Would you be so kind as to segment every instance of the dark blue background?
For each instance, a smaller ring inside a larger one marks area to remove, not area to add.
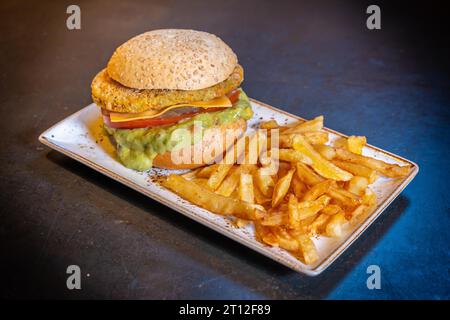
[[[240,1],[152,1],[78,1],[82,11],[82,31],[68,31],[65,27],[65,8],[72,2],[2,1],[0,7],[1,119],[7,119],[0,128],[1,187],[0,192],[0,265],[2,297],[61,298],[196,298],[229,299],[263,298],[284,299],[307,298],[347,299],[450,299],[449,267],[450,263],[449,172],[450,112],[449,39],[445,24],[448,19],[443,3],[379,2],[382,12],[382,30],[369,31],[365,26],[367,2],[361,1],[308,1],[288,2]],[[104,67],[114,48],[132,36],[147,30],[165,27],[180,27],[204,30],[219,35],[234,49],[246,71],[244,87],[249,96],[307,118],[323,114],[329,127],[347,134],[365,135],[372,144],[419,163],[420,173],[373,225],[322,275],[312,278],[291,271],[63,156],[39,145],[36,138],[42,131],[90,102],[90,81],[97,71]],[[83,289],[77,292],[65,290],[65,269],[70,264],[79,264],[83,273]],[[382,290],[368,290],[366,268],[373,263],[381,267]]]

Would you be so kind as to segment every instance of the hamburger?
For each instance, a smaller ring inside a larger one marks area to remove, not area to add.
[[[246,131],[246,122],[253,114],[248,98],[240,86],[243,80],[243,69],[232,49],[219,38],[209,33],[191,30],[173,29],[164,29],[143,33],[127,41],[116,49],[105,68],[96,75],[91,85],[93,101],[101,108],[105,132],[115,142],[118,158],[126,167],[141,171],[156,167],[171,169],[187,169],[199,167],[212,162],[234,144],[235,140]],[[210,149],[207,156],[196,157],[196,152],[206,148]],[[225,139],[230,130],[234,139]]]

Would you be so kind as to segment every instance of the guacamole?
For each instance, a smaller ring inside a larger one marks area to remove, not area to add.
[[[248,98],[241,88],[238,101],[230,108],[215,112],[202,113],[174,125],[149,128],[125,129],[116,129],[104,126],[107,133],[115,139],[117,146],[117,153],[120,160],[126,167],[140,171],[149,170],[152,166],[153,160],[158,154],[162,154],[168,151],[177,150],[185,147],[198,141],[201,137],[193,137],[187,140],[180,132],[185,132],[193,126],[194,122],[201,125],[203,129],[226,124],[240,118],[247,120],[253,116],[253,112]]]

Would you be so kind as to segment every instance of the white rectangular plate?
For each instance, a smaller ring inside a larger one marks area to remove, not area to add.
[[[377,194],[379,205],[358,225],[347,228],[343,237],[339,239],[320,237],[314,240],[321,258],[313,265],[306,265],[286,251],[282,249],[267,246],[257,241],[254,236],[253,225],[237,229],[228,219],[198,207],[182,199],[153,181],[152,177],[168,174],[168,170],[154,169],[147,172],[138,172],[124,167],[116,158],[112,144],[103,134],[100,110],[94,103],[81,110],[58,123],[40,135],[39,140],[44,144],[96,170],[201,223],[294,270],[313,276],[321,273],[359,237],[362,233],[402,191],[418,172],[418,166],[412,162],[385,151],[369,145],[364,148],[363,154],[374,157],[387,162],[403,165],[410,164],[413,168],[407,177],[400,179],[379,178],[372,188]],[[255,115],[249,123],[249,130],[255,127],[259,121],[274,119],[281,123],[290,123],[300,118],[255,100],[251,99],[252,105]],[[328,129],[324,129],[330,133],[330,140],[346,135]]]

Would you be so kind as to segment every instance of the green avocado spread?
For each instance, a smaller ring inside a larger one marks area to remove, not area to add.
[[[117,145],[117,153],[120,160],[126,167],[140,171],[149,170],[152,166],[153,160],[158,154],[162,154],[168,151],[177,150],[196,143],[200,138],[183,133],[190,132],[194,124],[201,125],[202,129],[206,129],[215,126],[226,124],[240,118],[245,120],[249,119],[254,115],[248,98],[241,88],[240,92],[238,101],[231,107],[220,111],[203,113],[198,114],[174,125],[166,126],[131,129],[115,129],[104,125],[106,132],[113,137]]]

